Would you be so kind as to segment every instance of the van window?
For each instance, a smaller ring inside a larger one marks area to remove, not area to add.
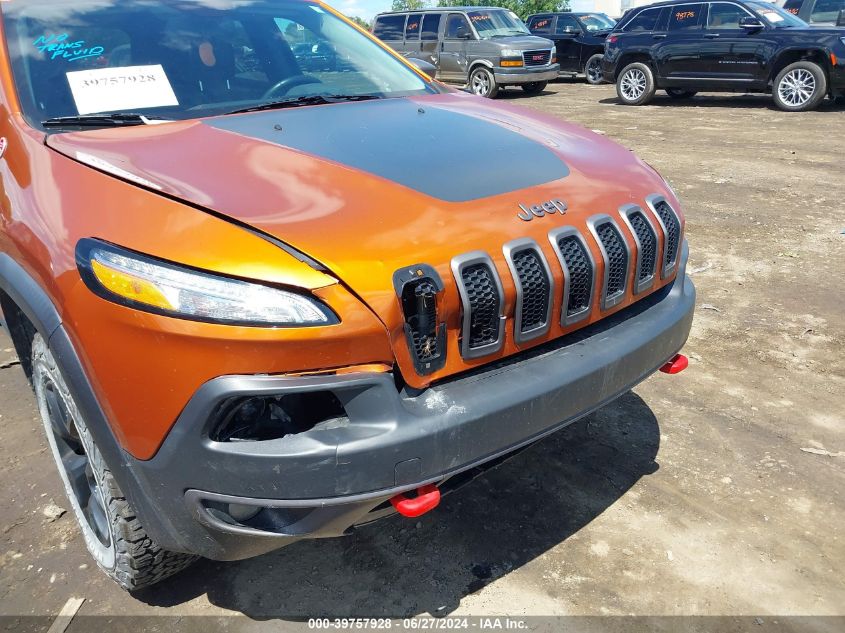
[[[446,32],[445,38],[450,39],[458,39],[458,31],[465,29],[469,32],[471,32],[468,21],[463,14],[450,14],[447,21]]]
[[[426,41],[437,40],[438,38],[439,31],[442,14],[436,13],[429,13],[424,16],[422,23],[421,39]]]
[[[742,8],[738,5],[731,3],[723,3],[713,3],[710,5],[707,28],[711,30],[740,29],[739,22],[742,17],[751,17],[750,13]]]
[[[802,6],[804,0],[787,0],[783,7],[786,11],[794,15],[798,15]]]
[[[556,34],[573,33],[580,33],[581,31],[580,26],[575,18],[570,16],[560,16],[557,21],[556,30]]]
[[[836,24],[840,11],[845,9],[845,0],[817,0],[809,18],[809,22],[824,22]]]
[[[532,33],[547,34],[551,32],[551,27],[552,17],[548,16],[533,16],[528,23],[528,28]]]
[[[374,26],[373,33],[375,36],[384,41],[391,40],[402,40],[406,16],[403,13],[398,15],[386,15],[378,17]]]
[[[406,40],[414,40],[419,39],[420,27],[422,16],[421,14],[410,14],[408,17],[405,32],[405,36]]]
[[[671,31],[681,31],[698,29],[700,24],[701,14],[704,8],[703,4],[688,4],[686,5],[679,5],[671,7],[668,30]]]
[[[655,30],[660,16],[661,8],[646,9],[642,11],[636,16],[624,27],[624,31],[629,32],[638,32],[651,31]]]

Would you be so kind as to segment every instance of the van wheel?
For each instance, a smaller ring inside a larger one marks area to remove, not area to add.
[[[827,92],[827,78],[823,69],[817,64],[807,61],[799,61],[788,66],[780,72],[774,82],[773,97],[776,104],[782,110],[795,112],[816,109],[824,99]]]
[[[198,557],[163,550],[146,534],[98,450],[57,366],[56,361],[41,335],[35,334],[32,350],[33,385],[39,410],[45,429],[49,445],[71,506],[88,549],[100,568],[123,588],[130,591],[154,584],[182,570]]]
[[[546,87],[549,82],[532,82],[521,85],[522,90],[528,94],[532,95],[541,93]]]
[[[618,98],[626,105],[644,105],[651,101],[656,91],[656,87],[652,69],[644,63],[637,62],[627,65],[618,76],[616,85]]]
[[[676,88],[667,88],[666,92],[668,96],[674,99],[688,99],[694,97],[697,93],[697,91],[693,91]]]
[[[603,83],[602,66],[603,54],[595,54],[587,60],[585,67],[585,74],[587,83],[593,85],[598,85]]]
[[[494,75],[484,66],[477,66],[471,73],[469,79],[469,85],[472,92],[477,95],[489,98],[495,98],[498,92],[499,87],[496,83]]]

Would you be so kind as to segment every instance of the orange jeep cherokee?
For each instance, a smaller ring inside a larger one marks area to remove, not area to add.
[[[441,496],[519,449],[608,403],[659,368],[672,374],[686,365],[680,354],[692,322],[695,290],[685,271],[687,252],[678,200],[662,177],[627,149],[559,120],[445,88],[325,5],[307,0],[3,0],[0,60],[0,303],[5,323],[35,392],[52,453],[88,547],[99,565],[127,590],[157,582],[202,556],[225,561],[254,556],[302,539],[347,535],[356,526],[390,514],[417,516],[437,506]]]

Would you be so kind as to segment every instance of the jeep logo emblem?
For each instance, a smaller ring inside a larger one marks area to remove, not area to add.
[[[517,214],[518,218],[524,221],[530,221],[537,217],[543,217],[546,215],[553,215],[558,213],[564,215],[567,210],[567,204],[563,201],[559,199],[554,199],[540,204],[528,207],[522,204],[518,205],[520,210]]]

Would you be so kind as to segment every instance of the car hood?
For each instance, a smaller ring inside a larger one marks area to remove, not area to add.
[[[561,224],[574,225],[586,232],[586,218],[597,213],[611,213],[627,202],[642,204],[647,194],[671,195],[662,178],[629,151],[595,133],[528,111],[459,92],[431,96],[315,106],[154,125],[50,135],[47,143],[57,151],[113,175],[250,226],[288,244],[322,264],[361,297],[391,329],[402,325],[392,281],[394,271],[421,263],[432,264],[444,280],[451,278],[451,257],[480,249],[501,258],[503,243],[527,236],[548,245],[547,231]],[[566,201],[568,214],[519,220],[520,205],[535,205],[554,199]]]
[[[487,41],[495,43],[506,48],[515,48],[521,50],[531,50],[541,48],[550,48],[554,43],[550,40],[542,37],[529,35],[523,36],[508,36],[489,38]]]

